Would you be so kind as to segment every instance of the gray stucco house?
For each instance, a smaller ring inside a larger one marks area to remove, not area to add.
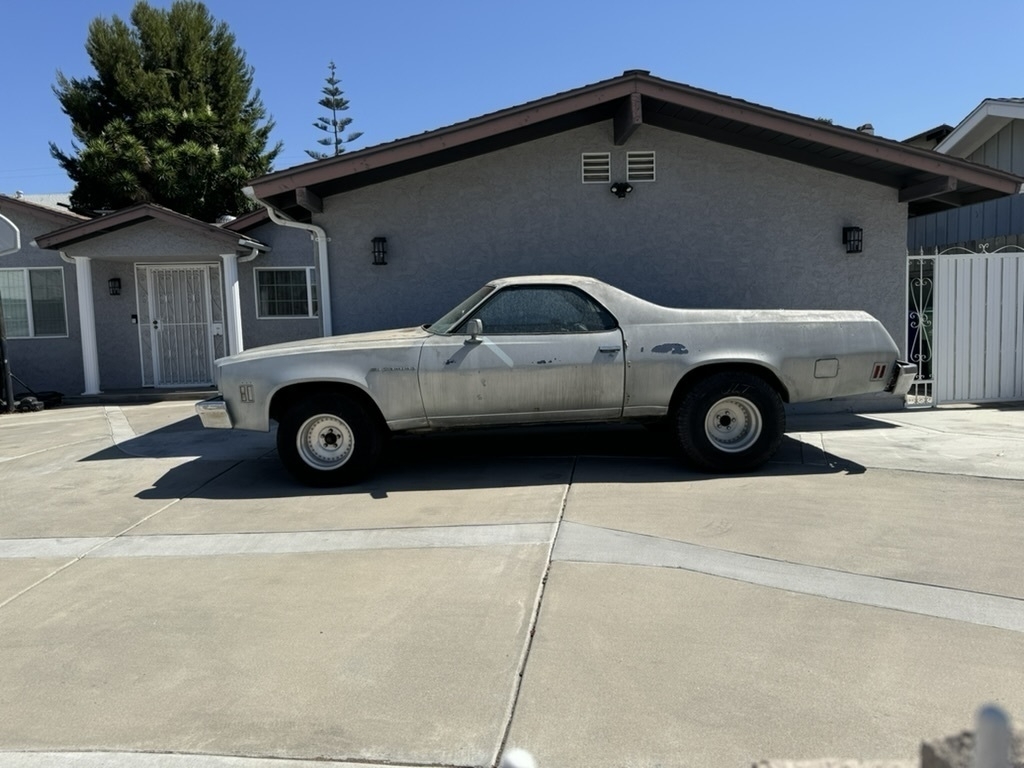
[[[1024,180],[1011,173],[653,77],[638,70],[614,78],[390,143],[284,170],[253,181],[246,192],[261,207],[221,226],[199,222],[156,206],[141,205],[92,220],[64,219],[32,223],[29,246],[0,265],[0,269],[61,268],[68,331],[56,341],[32,336],[12,347],[12,365],[33,377],[33,385],[72,393],[126,388],[208,386],[213,358],[235,350],[298,337],[428,323],[491,277],[535,273],[589,274],[659,303],[697,307],[862,308],[877,316],[901,344],[906,337],[906,216],[939,194],[949,197],[949,179],[955,179],[958,203],[995,199],[1019,191]],[[0,196],[0,209],[30,220],[32,213]]]

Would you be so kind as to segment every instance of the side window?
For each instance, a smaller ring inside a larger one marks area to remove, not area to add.
[[[559,334],[593,332],[613,329],[618,326],[610,313],[583,293],[574,288],[559,286],[509,287],[498,292],[472,315],[482,321],[485,334]]]
[[[7,335],[11,338],[64,337],[68,334],[63,272],[62,268],[46,268],[0,269],[0,293],[3,303],[3,314]]]
[[[316,286],[315,272],[313,268],[284,269],[264,268],[256,268],[255,279],[258,318],[298,318],[317,317],[319,313]]]

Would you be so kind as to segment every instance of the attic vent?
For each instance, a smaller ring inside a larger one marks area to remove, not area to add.
[[[610,153],[582,153],[582,179],[583,183],[607,183],[611,181],[610,170]]]
[[[655,181],[655,152],[651,151],[637,151],[633,152],[627,152],[627,180],[631,182],[651,182]]]

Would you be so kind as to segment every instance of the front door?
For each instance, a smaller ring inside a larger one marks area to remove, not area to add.
[[[212,385],[213,337],[209,265],[191,265],[187,266],[149,266],[145,268],[148,293],[148,316],[153,378],[154,384],[159,387]]]

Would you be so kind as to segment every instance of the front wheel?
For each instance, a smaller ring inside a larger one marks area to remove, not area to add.
[[[740,372],[721,372],[695,384],[673,411],[671,421],[678,446],[686,458],[697,467],[706,471],[728,473],[751,471],[765,464],[777,451],[785,430],[785,412],[781,398],[772,386],[758,376]]]
[[[362,479],[375,467],[383,446],[382,430],[362,405],[345,395],[323,393],[297,401],[286,410],[279,422],[277,437],[278,455],[286,468],[295,478],[308,485],[322,487],[346,485]]]

